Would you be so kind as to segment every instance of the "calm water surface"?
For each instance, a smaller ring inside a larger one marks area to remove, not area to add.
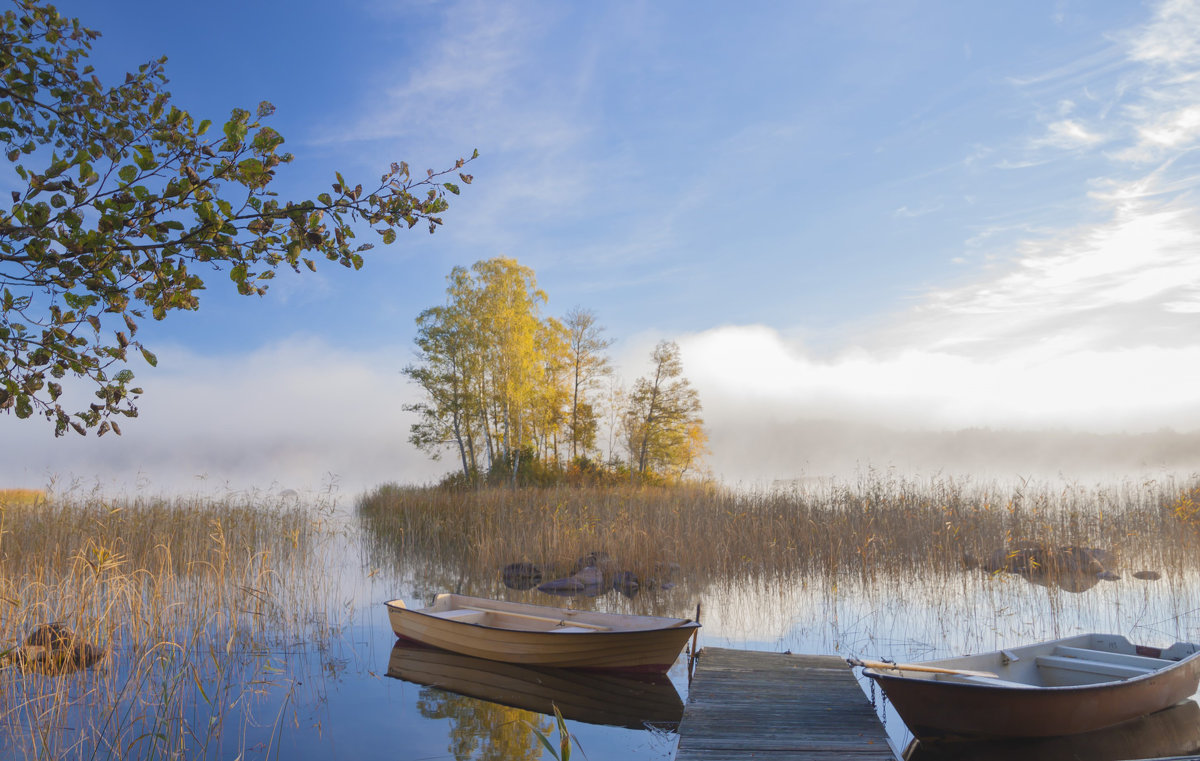
[[[592,606],[608,610],[690,616],[697,602],[703,603],[700,645],[907,660],[927,659],[988,650],[1091,631],[1120,633],[1141,644],[1168,645],[1175,641],[1200,639],[1200,582],[1195,573],[1161,568],[1162,578],[1152,581],[1135,580],[1136,559],[1128,559],[1118,581],[1064,580],[1066,589],[1045,578],[1034,584],[1020,575],[964,569],[960,574],[923,574],[912,570],[866,578],[798,578],[787,580],[721,580],[698,584],[683,580],[676,588],[627,599],[613,592],[594,600],[565,600],[531,592],[508,592],[514,598],[549,604]],[[402,733],[408,739],[398,757],[418,759],[539,758],[540,746],[529,740],[528,723],[551,729],[545,715],[525,713],[384,676],[393,641],[382,602],[396,595],[418,602],[443,589],[428,589],[430,568],[385,580],[378,574],[360,587],[358,599],[367,603],[359,612],[347,647],[359,667],[345,670],[320,708],[330,716],[324,728],[331,750],[344,751],[347,736],[354,736],[354,753],[377,754],[389,752],[378,736]],[[641,731],[568,721],[589,759],[665,759],[673,756],[677,740],[670,725],[661,723]],[[904,749],[912,738],[881,695],[872,696],[896,749]],[[682,700],[687,696],[686,665],[681,658],[669,675]],[[1050,757],[1070,757],[1074,752],[1060,747]],[[1192,727],[1196,714],[1174,718]]]
[[[460,687],[485,680],[470,675],[470,663],[433,663],[423,655],[397,650],[382,602],[399,596],[411,604],[426,604],[436,592],[505,593],[512,599],[615,611],[692,616],[698,601],[703,605],[700,645],[907,660],[926,659],[994,649],[1090,631],[1121,633],[1141,644],[1160,645],[1200,638],[1200,579],[1194,571],[1164,569],[1156,582],[1133,579],[1136,559],[1120,569],[1123,578],[1074,592],[1012,574],[965,570],[956,574],[923,574],[916,568],[871,577],[831,578],[680,580],[676,587],[627,598],[612,592],[600,598],[575,600],[503,589],[496,580],[457,579],[453,569],[407,559],[370,556],[352,528],[331,540],[324,560],[339,592],[329,601],[327,635],[314,642],[281,642],[245,651],[230,643],[224,663],[196,676],[197,685],[173,710],[191,714],[190,725],[209,728],[191,741],[196,757],[314,759],[548,759],[530,727],[536,727],[555,738],[552,721],[544,712],[522,710],[519,694],[494,702],[426,685],[415,674],[433,672],[435,681],[461,680]],[[688,676],[683,658],[669,671],[669,681],[646,688],[651,697],[644,724],[617,698],[604,720],[624,727],[570,718],[567,725],[589,759],[671,759],[678,743],[669,710],[672,700],[686,701]],[[896,748],[903,749],[912,738],[881,697],[873,697]],[[1185,730],[1194,727],[1198,714],[1177,715]],[[501,674],[511,684],[523,677]]]

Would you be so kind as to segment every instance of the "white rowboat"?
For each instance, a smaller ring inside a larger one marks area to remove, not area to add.
[[[581,611],[441,593],[429,608],[409,609],[401,599],[386,602],[392,628],[398,637],[454,652],[495,661],[525,665],[660,673],[668,670],[700,624],[688,619]]]

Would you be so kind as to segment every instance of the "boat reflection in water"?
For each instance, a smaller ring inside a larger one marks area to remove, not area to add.
[[[557,706],[565,719],[608,726],[643,729],[650,725],[665,728],[678,724],[683,714],[683,701],[666,674],[636,675],[606,672],[587,672],[547,667],[531,667],[486,660],[398,641],[391,651],[387,676],[507,706],[553,716],[553,707]]]
[[[963,742],[922,744],[915,739],[903,754],[905,761],[983,761],[1018,759],[1025,761],[1064,761],[1078,759],[1092,761],[1118,761],[1188,755],[1200,752],[1200,707],[1190,699],[1172,707],[1144,717],[1090,733],[1062,737],[986,742]]]

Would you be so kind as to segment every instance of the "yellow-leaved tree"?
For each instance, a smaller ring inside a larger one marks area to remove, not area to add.
[[[674,479],[682,478],[704,453],[707,439],[703,429],[702,408],[698,394],[684,375],[679,345],[672,341],[660,341],[651,354],[653,369],[650,376],[637,379],[629,396],[624,422],[625,440],[630,459],[630,470],[642,475],[655,475]]]

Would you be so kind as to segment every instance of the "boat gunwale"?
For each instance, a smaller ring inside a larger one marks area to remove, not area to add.
[[[641,628],[575,631],[557,631],[553,629],[515,629],[510,627],[496,626],[475,622],[458,620],[439,616],[434,612],[429,612],[425,609],[419,609],[395,606],[390,601],[385,603],[389,609],[404,613],[421,615],[448,624],[474,627],[480,629],[498,631],[523,635],[540,635],[553,636],[557,640],[569,636],[581,636],[594,637],[606,635],[626,635],[642,633],[651,633],[672,630],[687,630],[699,628],[702,624],[690,619],[666,619],[680,623],[649,628]],[[503,615],[507,611],[499,610],[482,611]],[[569,625],[570,621],[563,621]]]

